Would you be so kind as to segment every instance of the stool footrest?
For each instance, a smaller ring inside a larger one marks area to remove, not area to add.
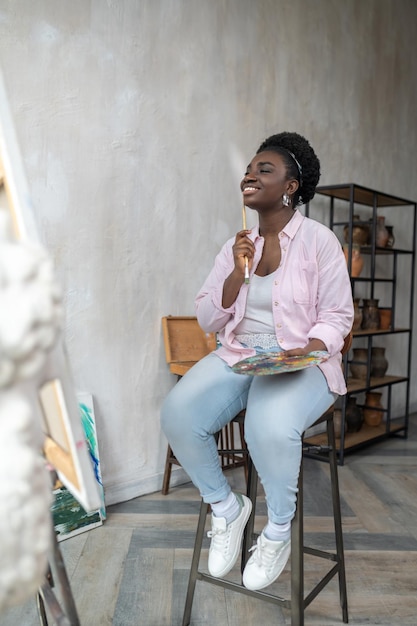
[[[310,444],[312,445],[303,445],[303,453],[315,454],[326,453],[324,454],[329,454],[332,450],[333,449],[329,446],[325,445],[316,445]]]
[[[230,581],[224,579],[216,578],[208,574],[199,572],[197,575],[197,579],[219,586],[236,591],[243,594],[257,598],[263,599],[277,605],[287,608],[291,608],[291,602],[288,600],[279,596],[270,594],[262,591],[253,591],[248,589],[241,584]]]
[[[273,595],[263,591],[253,591],[248,589],[241,584],[226,580],[217,578],[205,573],[199,572],[197,575],[197,580],[201,580],[228,589],[256,598],[265,600],[273,604],[279,605],[285,608],[291,608],[291,601],[276,595]],[[304,598],[304,609],[308,606],[329,582],[339,571],[339,564],[336,564],[315,586],[308,595]]]

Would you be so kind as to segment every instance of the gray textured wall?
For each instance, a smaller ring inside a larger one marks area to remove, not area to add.
[[[160,325],[162,314],[193,314],[193,299],[220,245],[240,227],[240,200],[235,162],[246,164],[263,138],[272,132],[293,129],[307,136],[322,160],[322,183],[353,182],[417,200],[414,160],[417,144],[417,59],[415,37],[417,4],[411,0],[61,0],[0,0],[0,57],[42,237],[53,255],[66,296],[66,339],[78,388],[93,393],[108,503],[159,488],[166,443],[159,429],[159,406],[174,381],[165,365]],[[417,407],[417,392],[413,390],[412,404]]]

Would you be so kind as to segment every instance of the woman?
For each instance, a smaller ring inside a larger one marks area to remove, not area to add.
[[[278,578],[290,555],[290,525],[295,512],[297,487],[302,449],[302,435],[346,390],[341,364],[341,348],[354,320],[350,282],[341,245],[332,231],[325,226],[302,215],[296,207],[312,199],[320,176],[320,163],[308,141],[296,133],[282,132],[265,140],[250,163],[241,184],[245,205],[258,212],[259,226],[250,230],[243,230],[225,244],[216,258],[214,266],[196,298],[196,311],[200,326],[207,332],[216,332],[222,346],[199,362],[176,384],[165,401],[162,412],[162,427],[176,456],[212,510],[212,524],[208,568],[212,576],[221,577],[230,571],[238,558],[244,529],[251,510],[251,502],[246,496],[233,493],[221,469],[214,435],[246,407],[245,439],[264,488],[268,510],[268,522],[258,539],[243,574],[243,585],[252,590],[265,588]],[[287,356],[304,355],[316,350],[329,352],[329,360],[298,372],[268,376],[244,376],[230,369],[238,361],[261,352],[284,351]],[[245,263],[250,273],[249,285],[245,283]]]

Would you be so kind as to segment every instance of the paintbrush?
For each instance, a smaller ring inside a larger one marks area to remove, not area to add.
[[[245,284],[249,284],[249,277],[248,260],[247,256],[244,257],[245,265],[245,271],[244,278]],[[242,209],[242,217],[243,229],[245,230],[247,229],[246,218],[246,207],[243,198]]]
[[[244,159],[239,149],[235,145],[231,143],[229,146],[229,159],[231,167],[233,172],[233,176],[237,178],[241,178],[241,174],[245,171]],[[246,230],[247,228],[246,215],[246,208],[243,195],[241,197],[242,205],[242,215],[243,229]],[[245,255],[245,267],[244,280],[245,284],[249,284],[249,276],[248,259]]]

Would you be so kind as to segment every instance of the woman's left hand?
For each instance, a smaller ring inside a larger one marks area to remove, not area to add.
[[[327,347],[321,340],[317,339],[311,339],[305,347],[301,347],[288,350],[284,351],[282,354],[289,357],[296,356],[304,356],[314,351],[327,351]]]
[[[288,350],[278,353],[287,357],[300,356],[304,356],[310,353],[313,350],[308,350],[305,348],[296,348]]]

